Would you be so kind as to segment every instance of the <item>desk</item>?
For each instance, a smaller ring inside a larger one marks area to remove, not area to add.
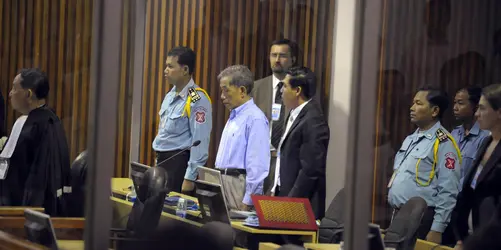
[[[127,221],[128,216],[132,208],[133,203],[114,197],[110,197],[113,203],[112,207],[113,209],[113,221],[112,226],[118,228],[125,228]],[[196,226],[200,227],[204,224],[197,222],[179,217],[170,213],[162,212],[160,220],[161,222],[167,219],[172,219],[177,220]]]
[[[313,250],[338,250],[340,249],[340,245],[338,244],[317,244],[305,243],[304,246],[305,248]]]
[[[128,178],[112,178],[111,186],[112,192],[112,196],[121,199],[125,200],[127,195],[130,191],[129,187],[133,184],[132,180]],[[188,210],[187,213],[187,218],[191,220],[199,222],[201,221],[200,216],[200,211],[196,211]],[[198,200],[194,197],[189,196],[182,194],[174,192],[170,192],[168,196],[179,196],[183,198],[192,200],[198,203]],[[175,215],[176,206],[172,206],[164,205],[164,211]]]
[[[114,203],[113,205],[114,213],[114,223],[119,219],[120,223],[117,227],[125,227],[123,223],[123,218],[126,218],[132,207],[132,203],[117,196],[124,197],[129,192],[128,187],[132,184],[132,180],[127,178],[112,178],[112,191],[114,195],[111,198]],[[304,242],[315,243],[317,242],[317,231],[282,230],[278,229],[268,229],[256,228],[243,225],[243,221],[232,221],[231,226],[235,229],[252,234],[277,235],[298,235],[302,236]],[[199,218],[196,221],[192,220],[188,217],[187,219],[181,218],[172,213],[166,212],[162,212],[162,217],[179,220],[197,226],[202,226],[200,219],[200,211],[188,211],[188,214]],[[196,198],[172,192],[168,195],[176,195],[199,202]],[[165,208],[169,209],[170,211],[175,212],[175,207],[166,205]]]
[[[414,249],[417,250],[430,250],[438,244],[419,239],[418,238]],[[433,250],[452,250],[454,249],[446,246],[438,246]]]
[[[231,224],[233,228],[238,230],[252,234],[275,235],[298,235],[302,236],[302,239],[304,242],[315,243],[317,242],[317,231],[308,231],[292,230],[270,229],[257,228],[243,225],[243,221],[232,221]]]
[[[58,240],[57,242],[59,249],[64,250],[84,250],[84,241],[80,240]]]

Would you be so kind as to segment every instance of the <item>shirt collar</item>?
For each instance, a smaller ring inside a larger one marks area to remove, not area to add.
[[[237,107],[230,111],[230,119],[236,118],[235,117],[249,106],[253,104],[254,104],[254,102],[252,98],[243,104]]]
[[[275,90],[277,87],[279,83],[280,82],[281,82],[273,73],[272,75],[272,79],[273,89]]]
[[[311,99],[307,101],[295,108],[296,109],[291,110],[290,114],[290,118],[293,122],[295,120],[303,108],[309,103]]]
[[[469,135],[474,135],[476,136],[480,134],[480,130],[478,122],[475,122],[471,129],[470,128]],[[455,127],[458,129],[458,133],[462,135],[466,134],[465,133],[465,130],[463,125],[459,125],[461,126]]]
[[[176,97],[178,96],[184,100],[186,100],[188,93],[188,89],[196,86],[195,85],[193,78],[191,78],[187,85],[176,95],[176,86],[173,87],[171,91],[174,95],[174,97]]]
[[[439,128],[441,128],[441,124],[440,122],[436,122],[431,128],[425,131],[419,131],[419,129],[418,128],[415,132],[415,136],[416,134],[418,138],[419,137],[423,136],[430,140],[434,139],[436,137],[436,133]]]

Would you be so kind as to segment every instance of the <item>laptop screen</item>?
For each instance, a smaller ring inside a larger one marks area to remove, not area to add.
[[[213,221],[217,221],[226,223],[230,224],[230,220],[224,197],[222,193],[221,185],[216,184],[199,180],[195,181],[196,189],[196,194],[199,203],[203,221],[206,223]]]

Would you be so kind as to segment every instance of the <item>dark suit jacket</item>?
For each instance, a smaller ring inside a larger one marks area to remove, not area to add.
[[[316,219],[324,218],[325,208],[326,184],[326,158],[330,134],[328,125],[317,102],[312,100],[306,104],[292,124],[282,143],[280,153],[280,189],[279,196],[298,197],[308,198],[312,206]]]
[[[471,169],[464,180],[462,190],[458,196],[457,203],[452,216],[452,223],[457,240],[464,240],[468,235],[468,219],[470,211],[472,211],[472,222],[474,230],[486,224],[492,217],[495,212],[501,198],[501,144],[497,145],[478,178],[475,190],[470,187],[471,182],[477,170],[479,164],[492,139],[490,136],[485,138],[478,151]]]

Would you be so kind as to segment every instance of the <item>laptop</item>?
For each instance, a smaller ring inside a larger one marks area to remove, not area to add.
[[[228,210],[222,190],[222,186],[217,184],[212,183],[201,180],[195,181],[196,191],[196,196],[198,200],[202,218],[205,224],[212,221],[217,221],[225,223],[230,224],[230,219]]]
[[[198,175],[198,179],[203,181],[212,183],[222,185],[223,182],[222,181],[221,172],[217,170],[210,168],[205,167],[203,166],[199,166],[197,169]]]
[[[251,213],[247,211],[229,210],[227,205],[226,196],[224,192],[224,185],[222,185],[222,180],[221,173],[216,170],[204,167],[198,167],[198,174],[203,173],[202,178],[199,174],[199,179],[195,182],[196,188],[197,196],[202,214],[204,214],[202,210],[204,205],[203,203],[204,201],[200,199],[198,192],[199,188],[202,190],[209,190],[212,192],[220,193],[221,199],[218,198],[219,202],[224,205],[227,215],[232,219],[239,220],[243,220],[247,218]],[[200,195],[206,195],[204,193]]]
[[[199,166],[197,170],[199,179],[200,180],[211,183],[220,185],[225,203],[227,206],[226,196],[224,190],[224,184],[222,180],[222,177],[221,172],[215,169],[209,168],[203,166]],[[250,215],[254,214],[253,212],[243,211],[239,210],[231,209],[229,211],[229,215],[231,219],[236,219],[241,220],[245,219]]]

